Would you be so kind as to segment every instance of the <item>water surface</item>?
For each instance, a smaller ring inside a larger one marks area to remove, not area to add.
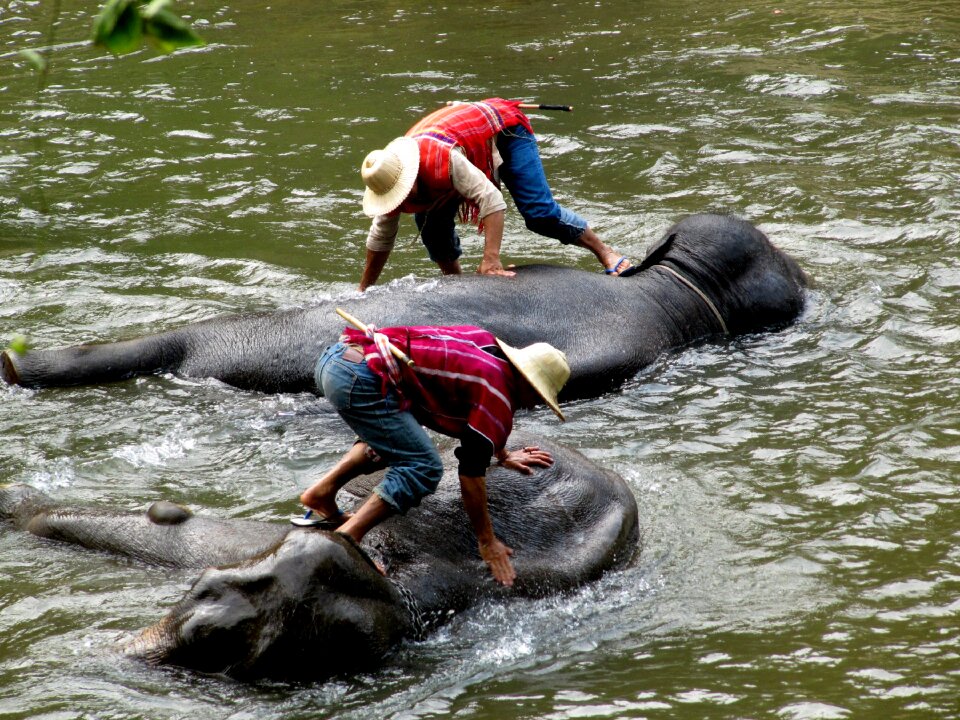
[[[960,280],[960,22],[950,2],[917,1],[696,2],[494,3],[212,3],[178,2],[208,45],[162,58],[148,51],[117,59],[72,45],[55,53],[45,90],[14,51],[46,44],[53,3],[12,1],[0,11],[0,341],[24,334],[36,348],[124,338],[226,313],[293,307],[355,291],[367,225],[360,211],[359,161],[443,101],[499,95],[575,105],[574,113],[532,115],[556,197],[585,216],[608,242],[637,260],[674,219],[703,210],[731,211],[756,223],[816,279],[803,318],[786,330],[697,347],[662,359],[612,396],[570,404],[562,427],[546,409],[519,417],[518,425],[562,441],[623,476],[639,501],[643,543],[634,565],[568,597],[476,607],[421,643],[406,645],[378,673],[314,685],[245,685],[179,671],[150,669],[116,656],[115,643],[158,618],[189,586],[195,574],[156,569],[0,532],[0,715],[12,718],[368,718],[734,718],[957,717],[960,661],[960,523],[956,482],[960,450],[960,332],[956,304]],[[261,396],[211,382],[159,377],[100,387],[34,391],[0,387],[0,482],[26,482],[70,502],[139,509],[158,497],[183,500],[201,513],[281,520],[296,510],[295,498],[352,440],[310,396]],[[503,253],[507,262],[546,261],[597,270],[592,257],[529,233],[510,207]],[[405,283],[434,274],[407,221],[383,280]],[[87,37],[94,6],[64,4],[53,39],[64,44]],[[477,266],[481,241],[465,229],[465,267]]]

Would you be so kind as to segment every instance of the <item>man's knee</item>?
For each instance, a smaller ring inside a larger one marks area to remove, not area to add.
[[[553,233],[558,225],[558,217],[546,215],[528,215],[524,216],[526,228],[532,232],[538,234],[552,237]]]
[[[573,213],[557,206],[555,210],[532,211],[524,214],[525,225],[531,232],[557,240],[564,244],[574,243],[581,236],[588,226],[586,221]]]
[[[425,488],[429,488],[428,494],[434,493],[443,476],[444,470],[442,461],[438,452],[434,451],[428,458],[424,458],[421,466],[422,478],[422,483]]]
[[[574,242],[579,235],[581,231],[575,231],[571,228],[564,225],[558,216],[554,215],[545,216],[527,216],[524,218],[527,229],[536,234],[556,240],[564,244],[569,244]]]
[[[422,235],[421,239],[426,249],[431,260],[436,263],[456,263],[462,254],[459,234],[452,228],[449,234],[441,234],[437,233],[430,236]]]

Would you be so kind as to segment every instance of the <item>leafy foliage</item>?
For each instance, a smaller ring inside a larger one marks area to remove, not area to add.
[[[22,355],[26,354],[29,350],[30,344],[28,340],[24,335],[18,334],[13,337],[10,342],[8,348],[17,354]]]
[[[94,22],[93,43],[117,55],[129,53],[139,49],[145,39],[151,41],[161,52],[169,53],[181,48],[204,45],[204,41],[190,28],[189,24],[170,10],[171,0],[151,0],[148,4],[142,0],[108,0]]]
[[[19,55],[25,58],[37,72],[43,72],[47,66],[47,59],[38,51],[30,49],[19,50]]]

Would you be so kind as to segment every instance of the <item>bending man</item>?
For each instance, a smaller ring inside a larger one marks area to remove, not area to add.
[[[516,409],[546,402],[562,420],[556,395],[571,374],[563,353],[544,342],[521,349],[512,348],[478,327],[388,327],[370,337],[351,328],[318,359],[316,374],[318,387],[360,438],[330,471],[301,495],[300,500],[309,509],[304,519],[294,519],[294,524],[334,528],[359,542],[371,528],[394,513],[404,514],[437,488],[444,469],[437,449],[421,425],[461,440],[456,453],[464,506],[478,540],[480,554],[497,581],[509,587],[515,578],[510,549],[495,536],[487,507],[485,475],[492,456],[503,466],[529,474],[535,466],[549,466],[554,461],[549,453],[533,446],[507,451],[506,446]],[[384,478],[353,516],[340,512],[335,494],[349,479],[387,467]],[[387,341],[407,354],[414,364],[412,368],[395,360],[387,346]]]
[[[479,102],[451,104],[429,115],[383,149],[369,153],[360,170],[366,187],[362,209],[373,221],[366,243],[366,260],[359,287],[361,292],[377,281],[396,240],[401,213],[413,213],[423,243],[443,274],[460,274],[460,241],[454,225],[457,218],[477,224],[484,234],[484,250],[478,273],[512,276],[501,264],[500,249],[503,234],[505,203],[498,182],[503,180],[530,231],[591,250],[608,274],[618,275],[631,264],[599,239],[584,219],[556,203],[547,183],[530,122],[517,102],[494,98]]]

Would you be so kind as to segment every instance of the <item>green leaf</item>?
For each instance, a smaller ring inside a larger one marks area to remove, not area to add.
[[[16,354],[23,355],[27,353],[29,349],[29,342],[25,336],[18,334],[13,337],[9,345],[9,349],[16,353]]]
[[[206,43],[191,29],[188,23],[164,7],[167,3],[162,0],[154,0],[143,13],[145,18],[144,31],[147,36],[152,39],[162,52],[169,53],[181,48],[200,46]],[[148,13],[156,5],[161,5],[155,10]]]
[[[104,36],[105,37],[111,33],[116,25],[120,16],[131,5],[131,0],[108,0],[99,13],[94,22],[94,34],[93,41],[98,44]]]
[[[112,53],[118,55],[132,52],[140,48],[143,36],[144,22],[138,7],[142,0],[109,0],[95,20],[93,40],[94,44],[105,48]]]
[[[172,4],[170,0],[152,0],[142,10],[141,12],[144,18],[148,20],[152,18],[157,13],[168,8]]]
[[[48,63],[47,58],[36,50],[27,49],[19,51],[19,55],[23,56],[38,73],[43,73]]]

